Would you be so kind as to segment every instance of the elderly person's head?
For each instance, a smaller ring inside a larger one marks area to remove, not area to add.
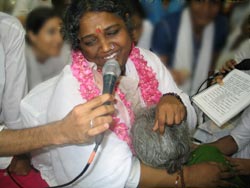
[[[155,117],[155,108],[151,108],[147,109],[144,109],[137,114],[135,123],[132,128],[132,136],[133,144],[136,154],[141,161],[146,164],[153,167],[160,168],[166,168],[169,173],[173,173],[180,169],[183,164],[187,162],[190,151],[190,143],[188,129],[186,123],[184,122],[179,125],[175,125],[171,127],[166,126],[165,131],[163,135],[153,131],[152,129],[154,125]]]
[[[97,1],[93,0],[73,0],[71,4],[66,12],[65,19],[65,31],[66,37],[71,41],[73,50],[81,50],[85,58],[90,62],[95,62],[99,68],[102,68],[104,64],[108,59],[115,58],[119,63],[123,67],[127,60],[131,50],[132,45],[131,32],[130,10],[127,1],[123,0],[101,0]]]

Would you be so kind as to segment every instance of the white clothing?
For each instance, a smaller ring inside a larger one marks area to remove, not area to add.
[[[17,16],[26,16],[31,11],[35,8],[43,6],[49,7],[53,7],[52,6],[51,0],[17,0],[15,6],[13,10],[12,15]]]
[[[250,159],[250,106],[248,106],[245,110],[243,114],[241,115],[239,125],[231,132],[231,136],[233,137],[237,144],[239,149],[238,148],[238,152],[233,157],[246,158]],[[250,58],[250,39],[248,39],[241,47],[239,51],[235,54],[235,59],[237,63],[240,63],[242,60]],[[250,74],[250,72],[248,69],[247,73]]]
[[[238,51],[235,55],[234,58],[237,63],[239,63],[243,60],[245,59],[249,59],[250,57],[250,39],[249,39],[243,43]]]
[[[138,47],[143,48],[149,50],[151,46],[151,42],[153,31],[153,27],[152,23],[148,20],[143,20],[143,26],[142,33],[137,45]]]
[[[26,66],[24,50],[25,45],[24,38],[24,31],[22,25],[18,21],[18,20],[4,13],[0,13],[0,123],[3,122],[9,128],[21,128],[21,119],[19,109],[19,105],[22,99],[26,93]]]
[[[52,57],[47,60],[43,63],[39,63],[36,58],[35,59],[34,53],[31,47],[27,45],[26,48],[26,52],[27,70],[28,86],[29,90],[30,90],[40,83],[49,79],[55,76],[61,72],[64,67],[70,60],[70,49],[69,45],[65,43],[63,47],[62,48],[60,55],[56,57]]]
[[[123,187],[134,188],[138,186],[140,175],[140,165],[138,159],[134,158],[126,142],[122,141],[112,131],[107,131],[102,144],[92,165],[84,177],[73,186],[76,187],[88,187],[95,188],[104,187],[112,188]],[[40,124],[61,119],[72,110],[73,106],[87,102],[82,97],[79,91],[80,84],[72,74],[70,66],[66,66],[63,71],[59,76],[40,85],[30,92],[28,96],[22,101],[21,110],[24,120],[29,127]],[[69,181],[79,174],[82,169],[87,162],[88,158],[94,147],[94,142],[87,144],[48,148],[46,151],[42,150],[33,155],[32,163],[41,173],[43,178],[51,185],[64,183]],[[173,92],[178,94],[186,106],[188,114],[187,119],[190,129],[194,129],[196,124],[196,115],[187,95],[177,88],[170,74],[166,69],[157,56],[146,50],[140,49],[142,55],[156,74],[159,85],[158,89],[163,93]],[[130,82],[134,91],[122,89],[128,86],[118,86],[127,95],[127,91],[131,97],[132,93],[140,97],[140,107],[145,106],[144,102],[141,97],[138,85],[139,80],[137,72],[132,61],[129,58],[126,64],[126,76],[121,79],[121,84]],[[117,116],[130,128],[129,116],[126,108],[119,98],[120,97],[116,95],[117,103],[116,107],[119,111]],[[97,73],[95,64],[90,63],[94,73]],[[45,100],[41,107],[41,95]],[[98,82],[96,78],[96,85]],[[48,96],[49,100],[45,98]],[[44,113],[46,111],[46,117]]]
[[[4,124],[6,128],[12,129],[16,129],[22,127],[22,122],[19,107],[21,100],[25,95],[27,91],[26,82],[26,66],[24,48],[25,48],[24,31],[22,26],[16,18],[0,12],[0,125]],[[0,168],[4,168],[7,166],[1,166],[2,162],[0,157]]]
[[[248,106],[248,107],[241,116],[240,119],[240,121],[237,127],[231,131],[230,135],[232,136],[237,144],[238,148],[238,152],[233,157],[246,158],[250,159],[250,106]]]
[[[193,67],[194,58],[193,57],[193,35],[191,17],[189,8],[187,8],[182,12],[180,26],[178,33],[177,41],[176,50],[174,57],[174,62],[173,67],[177,70],[186,72],[189,76],[185,82],[179,87],[183,89],[183,91],[191,95],[195,94],[203,81],[207,79],[211,61],[214,33],[214,23],[212,22],[205,27],[202,37],[202,41],[201,46],[195,67]]]

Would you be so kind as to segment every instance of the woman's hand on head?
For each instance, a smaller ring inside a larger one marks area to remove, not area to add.
[[[155,131],[159,130],[161,134],[163,134],[165,130],[165,125],[171,126],[176,124],[180,124],[184,119],[186,116],[186,108],[179,98],[173,95],[166,95],[164,96],[163,96],[158,104],[156,109],[155,124],[153,128],[154,132]]]
[[[112,96],[108,94],[104,94],[93,99],[83,104],[74,107],[72,111],[62,120],[60,124],[60,128],[59,132],[63,138],[63,142],[66,144],[77,144],[89,142],[93,137],[106,131],[109,127],[109,125],[112,121],[112,115],[114,112],[114,107],[112,104],[113,100],[114,100]],[[107,101],[111,102],[111,105],[102,105]]]
[[[228,187],[233,186],[228,182],[225,180],[232,177],[236,174],[234,174],[230,173],[228,168],[219,163],[211,162],[205,162],[203,163],[195,164],[190,166],[184,167],[184,178],[187,187]]]

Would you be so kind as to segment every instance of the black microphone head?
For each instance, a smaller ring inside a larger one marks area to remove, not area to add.
[[[102,71],[103,73],[103,75],[113,75],[117,77],[119,77],[121,73],[121,71],[119,63],[114,59],[111,59],[109,60],[105,63]]]
[[[236,65],[235,66],[236,69],[241,70],[250,70],[250,59],[245,59],[243,60],[239,63]]]

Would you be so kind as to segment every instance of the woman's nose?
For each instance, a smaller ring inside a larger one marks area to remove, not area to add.
[[[101,42],[101,48],[103,52],[107,52],[111,50],[110,45],[108,40],[104,39],[102,39]]]

